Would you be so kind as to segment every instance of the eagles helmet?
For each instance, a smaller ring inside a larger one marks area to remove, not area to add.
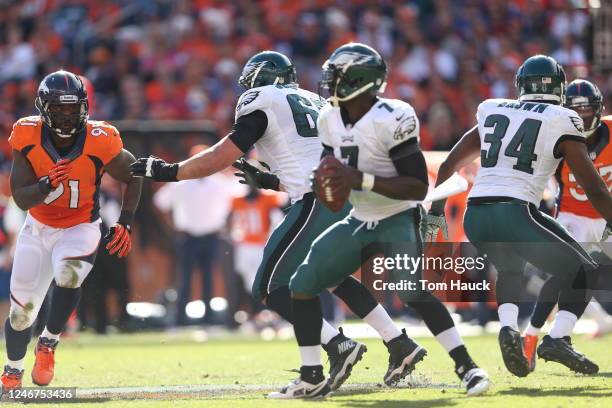
[[[297,83],[297,76],[295,67],[292,62],[288,57],[281,53],[273,51],[263,51],[251,57],[246,63],[241,74],[238,83],[247,89],[268,85],[285,84],[292,84]]]
[[[88,118],[89,107],[86,88],[80,78],[76,75],[68,71],[60,70],[47,75],[41,82],[37,92],[35,105],[38,110],[43,121],[50,129],[60,137],[65,138],[69,138],[73,136],[84,127]],[[79,106],[74,109],[75,113],[67,113],[50,110],[50,106],[55,105],[67,105],[69,104]]]
[[[584,120],[585,134],[587,137],[592,135],[600,124],[601,116],[603,109],[603,98],[601,92],[595,84],[589,81],[582,79],[576,79],[567,86],[565,93],[565,107],[576,111]],[[590,126],[585,119],[591,119]],[[586,111],[590,108],[591,112]]]
[[[517,72],[515,82],[519,95],[519,101],[538,101],[538,100],[562,104],[564,97],[564,90],[566,83],[566,77],[562,66],[556,60],[551,57],[543,55],[535,55],[525,60]]]
[[[332,103],[336,105],[341,102],[350,100],[363,93],[375,95],[379,92],[384,92],[386,85],[387,67],[385,62],[378,52],[365,44],[357,43],[348,43],[336,49],[322,66],[322,79],[319,83],[320,92],[323,88],[329,92]]]

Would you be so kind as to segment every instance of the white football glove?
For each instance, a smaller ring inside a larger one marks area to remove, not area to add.
[[[426,242],[435,242],[439,231],[441,228],[444,239],[448,239],[448,228],[444,213],[441,215],[436,215],[431,213],[427,213],[423,220],[424,230],[424,238]]]
[[[608,239],[612,234],[612,225],[609,223],[607,223],[602,235],[601,242],[606,242]]]

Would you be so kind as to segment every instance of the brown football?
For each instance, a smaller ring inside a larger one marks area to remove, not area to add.
[[[318,199],[328,208],[334,212],[340,211],[344,206],[350,194],[350,188],[337,177],[339,171],[343,165],[340,161],[331,155],[328,155],[323,157],[314,173],[314,191]]]

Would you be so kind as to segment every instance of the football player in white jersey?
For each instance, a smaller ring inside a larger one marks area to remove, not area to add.
[[[282,398],[320,397],[329,394],[322,368],[319,346],[322,314],[318,295],[327,288],[334,287],[356,272],[361,265],[363,251],[389,243],[408,245],[401,250],[411,251],[410,255],[421,256],[418,203],[426,195],[428,184],[426,164],[418,143],[418,121],[412,107],[401,101],[376,97],[384,88],[387,72],[386,64],[378,52],[364,44],[350,43],[337,48],[323,66],[323,79],[321,85],[331,93],[330,103],[322,109],[318,122],[319,134],[325,153],[343,161],[342,169],[335,182],[342,184],[350,191],[350,201],[353,206],[351,214],[328,229],[314,242],[305,260],[291,279],[292,307],[294,318],[294,328],[302,362],[300,377],[269,397]],[[400,293],[401,298],[423,315],[430,329],[456,362],[456,371],[470,395],[478,395],[489,388],[488,375],[474,363],[467,351],[446,308],[428,292],[417,290]],[[386,384],[394,384],[413,370],[416,364],[424,358],[426,351],[404,334],[384,340],[390,354],[389,367],[385,380]],[[418,279],[419,273],[412,275],[393,270],[394,278]]]
[[[565,160],[595,208],[610,225],[612,218],[612,199],[605,184],[594,167],[586,148],[582,119],[573,111],[562,106],[565,83],[565,75],[562,67],[551,57],[538,55],[527,59],[517,72],[516,81],[519,96],[518,100],[490,99],[480,104],[477,111],[477,125],[464,135],[441,166],[436,183],[440,184],[462,167],[472,162],[480,155],[481,165],[469,196],[464,225],[467,236],[492,261],[498,272],[496,290],[500,325],[499,342],[505,365],[510,372],[522,378],[530,372],[529,363],[523,352],[521,335],[518,329],[518,304],[521,292],[517,287],[521,281],[526,261],[563,281],[565,288],[559,298],[559,308],[578,316],[582,314],[590,296],[588,289],[594,285],[599,266],[557,221],[537,210],[546,184],[555,172],[561,160]],[[426,221],[427,236],[431,239],[436,236],[440,227],[445,228],[444,209],[445,199],[433,204]],[[564,343],[563,348],[573,347],[565,338],[553,338],[551,342]],[[610,235],[608,226],[603,235]]]
[[[566,310],[560,310],[548,335],[544,336],[538,348],[538,336],[544,324],[556,305],[562,283],[558,278],[550,276],[540,290],[538,301],[532,313],[529,324],[524,333],[524,351],[530,363],[530,369],[535,370],[536,356],[546,360],[559,362],[574,371],[585,374],[595,374],[599,368],[596,363],[567,345],[571,343],[571,333],[579,317]],[[569,167],[562,161],[556,173],[557,181],[560,187],[557,199],[559,212],[557,219],[570,233],[591,255],[594,259],[603,263],[610,263],[604,249],[598,243],[606,226],[606,222],[593,207],[579,185],[578,186]],[[602,94],[595,84],[583,79],[576,79],[566,87],[564,107],[574,110],[584,121],[587,149],[595,167],[606,180],[608,186],[612,185],[612,181],[607,176],[612,168],[612,146],[610,142],[610,127],[612,123],[612,116],[601,117],[604,107]],[[612,318],[594,298],[584,312],[594,318],[601,331],[612,330]],[[568,342],[553,342],[553,338],[565,338]]]
[[[247,90],[240,98],[236,107],[236,119],[231,133],[214,146],[180,163],[167,163],[156,157],[141,158],[132,168],[133,174],[159,181],[175,181],[209,176],[231,165],[254,145],[260,159],[270,168],[271,173],[259,171],[243,160],[234,165],[244,172],[238,175],[254,187],[286,191],[291,198],[292,206],[281,223],[274,230],[264,248],[263,260],[258,269],[252,290],[253,296],[288,321],[293,322],[288,284],[291,277],[306,256],[311,243],[328,227],[348,214],[350,206],[335,214],[315,200],[309,181],[310,172],[318,163],[323,149],[318,137],[316,125],[319,111],[325,102],[318,95],[298,87],[295,68],[285,55],[271,51],[263,51],[248,60],[239,81]],[[371,326],[386,340],[394,339],[399,345],[411,342],[396,326],[382,306],[378,304],[372,294],[355,278],[348,276],[336,284],[333,293],[344,301],[353,312]],[[330,362],[329,389],[336,389],[349,377],[353,366],[361,359],[366,349],[365,345],[349,339],[323,319],[319,333]]]

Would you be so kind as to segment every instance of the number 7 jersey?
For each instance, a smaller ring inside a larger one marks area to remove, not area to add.
[[[526,102],[504,99],[489,99],[480,104],[476,114],[481,145],[481,167],[478,172],[469,197],[486,197],[501,196],[517,198],[539,205],[545,188],[550,177],[554,175],[562,157],[557,150],[560,143],[569,139],[585,142],[582,119],[573,111],[558,105],[535,102]]]
[[[105,122],[95,121],[88,121],[84,130],[77,134],[75,144],[65,155],[61,156],[51,141],[50,132],[38,115],[19,119],[14,125],[8,142],[13,149],[19,151],[26,157],[38,179],[47,176],[51,168],[61,159],[69,159],[72,167],[67,179],[49,194],[44,202],[28,210],[32,217],[43,224],[57,228],[68,228],[83,223],[96,221],[99,217],[99,184],[106,165],[121,152],[123,145],[119,133],[116,128]]]
[[[272,172],[279,177],[281,183],[293,201],[299,200],[304,194],[311,191],[309,179],[311,172],[317,165],[320,159],[322,151],[322,146],[319,140],[316,125],[319,111],[326,102],[316,94],[299,88],[295,85],[268,85],[251,89],[242,94],[237,104],[235,118],[248,114],[257,110],[265,112],[268,120],[267,129],[261,138],[254,144],[259,160],[266,163]]]

